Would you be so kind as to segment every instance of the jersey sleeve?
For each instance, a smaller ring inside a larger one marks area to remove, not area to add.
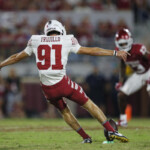
[[[32,35],[30,39],[27,44],[27,46],[24,51],[30,56],[32,55],[33,51],[33,49],[36,45],[38,41],[38,36],[36,35]]]
[[[32,37],[31,37],[27,44],[27,46],[24,51],[30,56],[32,55],[33,51],[33,46]]]
[[[70,43],[71,41],[70,52],[77,53],[81,46],[78,42],[76,38],[75,37],[71,37],[71,39]]]

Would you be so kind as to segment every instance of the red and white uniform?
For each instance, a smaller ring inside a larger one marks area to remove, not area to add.
[[[44,93],[46,98],[60,110],[64,109],[66,104],[65,103],[62,98],[65,97],[71,99],[71,100],[76,102],[81,105],[83,105],[88,99],[86,95],[83,91],[81,87],[77,84],[69,79],[66,75],[66,66],[68,58],[70,52],[77,53],[81,46],[79,45],[77,40],[75,39],[73,35],[57,36],[34,35],[33,35],[29,41],[25,51],[30,57],[33,52],[35,54],[37,67],[39,72],[40,79]]]
[[[125,63],[131,67],[133,69],[134,73],[126,80],[124,84],[120,89],[121,91],[127,95],[130,95],[138,90],[143,86],[144,86],[147,81],[150,80],[150,59],[148,60],[144,59],[144,57],[143,57],[147,52],[146,47],[144,45],[140,44],[133,44],[131,50],[128,52],[132,55],[130,56],[128,55]],[[147,91],[149,91],[150,89],[150,84],[147,84]],[[116,49],[117,51],[117,48]]]
[[[79,45],[77,41],[74,37],[73,35],[59,36],[53,36],[37,35],[33,35],[30,40],[29,39],[28,45],[25,50],[26,53],[31,56],[32,52],[33,53],[35,54],[37,66],[39,73],[41,83],[45,85],[53,85],[59,82],[66,74],[66,66],[68,58],[69,53],[72,52],[77,53],[77,52],[81,46]]]

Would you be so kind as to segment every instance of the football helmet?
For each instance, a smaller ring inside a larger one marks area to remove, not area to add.
[[[63,24],[56,20],[52,20],[48,21],[45,25],[44,29],[44,33],[46,36],[49,32],[56,31],[58,32],[62,35],[66,35],[66,30],[64,26],[62,25]]]
[[[116,47],[120,50],[129,51],[131,49],[133,42],[133,40],[131,34],[129,30],[125,28],[124,28],[120,30],[116,33],[115,37],[115,41]]]

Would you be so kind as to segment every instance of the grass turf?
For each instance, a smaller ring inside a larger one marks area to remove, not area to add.
[[[82,138],[75,132],[61,119],[4,119],[0,121],[0,150],[79,150],[77,149],[84,150],[140,150],[150,150],[150,119],[132,119],[129,123],[128,128],[119,128],[119,131],[129,138],[130,142],[128,143],[121,143],[117,141],[114,141],[114,144],[101,144],[105,139],[102,126],[100,126],[96,120],[92,119],[79,119],[79,121],[82,126],[91,137],[92,135],[93,143],[91,144],[81,144]]]

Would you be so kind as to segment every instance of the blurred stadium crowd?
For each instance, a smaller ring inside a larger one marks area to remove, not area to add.
[[[126,23],[122,20],[121,20],[115,24],[112,23],[108,21],[104,22],[99,21],[99,22],[94,28],[92,25],[88,17],[86,17],[82,19],[80,23],[76,25],[72,23],[72,19],[69,19],[65,22],[64,23],[67,30],[67,33],[74,34],[77,39],[78,39],[80,44],[82,45],[89,46],[93,46],[100,45],[100,38],[102,38],[112,40],[112,45],[113,43],[114,36],[117,30],[122,27],[127,27]],[[25,47],[26,47],[27,42],[33,33],[34,34],[39,34],[43,33],[43,27],[45,24],[46,21],[47,23],[48,18],[44,18],[35,26],[34,27],[29,24],[27,19],[25,19],[21,22],[13,22],[13,26],[10,22],[10,26],[1,26],[0,31],[1,32],[0,37],[0,45],[2,48],[0,53],[1,57],[5,58],[9,56],[11,51],[13,53],[23,49]],[[61,18],[57,19],[63,22]]]
[[[13,11],[14,9],[17,11],[41,11],[39,10],[46,11],[86,11],[95,10],[99,11],[106,10],[118,10],[125,9],[127,10],[132,9],[135,7],[138,9],[145,10],[149,11],[150,5],[150,1],[148,0],[125,0],[74,0],[60,0],[62,1],[56,0],[43,0],[41,4],[41,1],[39,0],[31,0],[33,1],[27,0],[18,1],[16,0],[0,0],[0,9],[3,11]]]
[[[28,0],[24,0],[20,1],[14,0],[13,1],[9,0],[1,0],[0,3],[0,9],[2,9],[4,11],[11,11],[15,9],[15,10],[20,11],[27,11],[25,10],[32,11],[37,11],[41,10],[48,11],[66,11],[75,10],[75,11],[79,10],[83,10],[83,9],[87,11],[92,10],[96,10],[100,11],[106,9],[130,9],[131,5],[131,3],[129,0],[123,1],[125,0],[75,0],[77,1],[71,0],[63,0],[59,1],[53,0],[43,0],[41,4],[41,1],[39,0],[31,0],[33,1]],[[16,4],[17,2],[17,6]]]
[[[89,12],[93,13],[107,11],[117,11],[118,13],[123,10],[132,12],[134,25],[146,25],[150,18],[150,0],[81,0],[42,0],[42,4],[40,0],[20,0],[22,1],[14,0],[0,0],[0,13],[14,12],[18,13],[23,12],[32,12],[37,13],[40,11],[44,11],[48,13],[53,12],[85,12]],[[56,115],[55,111],[52,107],[49,111],[43,112],[49,107],[44,99],[43,95],[39,92],[37,95],[31,96],[30,89],[35,90],[35,94],[37,89],[40,91],[39,85],[32,84],[28,85],[23,84],[21,79],[17,75],[16,71],[10,68],[8,76],[4,78],[0,77],[0,117],[6,116],[9,117],[22,117],[26,116],[30,117],[35,116],[41,117],[44,116],[48,116],[55,117]],[[106,48],[110,48],[114,47],[114,37],[117,30],[123,27],[130,28],[123,18],[116,22],[115,24],[109,20],[105,21],[99,20],[94,27],[90,20],[88,14],[86,17],[82,18],[78,24],[74,24],[73,20],[69,17],[65,22],[62,17],[55,18],[64,23],[68,34],[74,34],[78,39],[80,44],[86,46],[100,46]],[[117,93],[114,88],[115,84],[118,80],[118,72],[116,68],[113,72],[109,78],[106,78],[98,67],[94,65],[92,72],[81,78],[71,75],[77,82],[81,84],[88,96],[90,96],[98,106],[99,106],[109,115],[114,116],[118,116],[117,97]],[[7,21],[2,20],[0,23],[0,60],[3,60],[9,56],[24,49],[31,35],[36,34],[42,34],[44,25],[50,18],[45,17],[41,19],[37,24],[31,25],[27,17],[25,17],[20,21],[18,23],[17,19],[13,19],[8,17]],[[77,57],[71,56],[71,62],[83,62],[87,60],[82,57]],[[88,114],[79,108],[77,108],[78,114],[79,117],[88,116]],[[139,30],[133,29],[134,34],[138,35]],[[135,110],[135,115],[141,115],[137,113],[137,108],[141,104],[139,103]],[[35,103],[39,103],[39,106],[35,106]],[[93,62],[93,58],[89,60]],[[34,101],[32,105],[30,101]],[[41,98],[43,100],[41,103]],[[33,108],[34,105],[36,108]],[[34,17],[33,20],[34,23]]]
[[[58,1],[50,0],[42,0],[42,4],[40,0],[32,0],[34,1],[26,0],[21,1],[9,0],[0,0],[0,11],[3,12],[13,11],[17,12],[22,11],[34,12],[43,11],[74,11],[81,12],[98,11],[98,12],[107,10],[111,11],[112,9],[118,11],[125,10],[129,10],[133,12],[134,16],[134,23],[144,23],[149,20],[150,4],[150,0],[136,0],[132,1],[128,0],[76,0],[78,1],[70,0],[62,0]],[[10,54],[10,49],[13,54],[16,50],[20,50],[27,45],[26,43],[32,34],[39,34],[43,33],[43,27],[45,23],[50,18],[44,18],[37,23],[36,25],[32,26],[28,23],[28,18],[24,18],[22,22],[18,22],[14,19],[8,18],[8,21],[1,21],[0,26],[0,45],[2,48],[0,53],[1,57],[7,58]],[[87,46],[99,45],[101,44],[99,39],[105,37],[101,41],[109,40],[113,39],[116,31],[121,27],[129,27],[124,20],[120,20],[115,24],[108,20],[104,22],[100,21],[93,27],[88,16],[83,18],[79,24],[75,25],[69,17],[64,23],[68,33],[74,34],[78,39],[81,44]],[[59,20],[63,22],[63,18],[56,18]],[[103,46],[105,47],[108,45],[106,44]],[[113,42],[109,44],[113,44]],[[80,28],[83,27],[85,28]],[[15,45],[14,43],[15,40]]]

